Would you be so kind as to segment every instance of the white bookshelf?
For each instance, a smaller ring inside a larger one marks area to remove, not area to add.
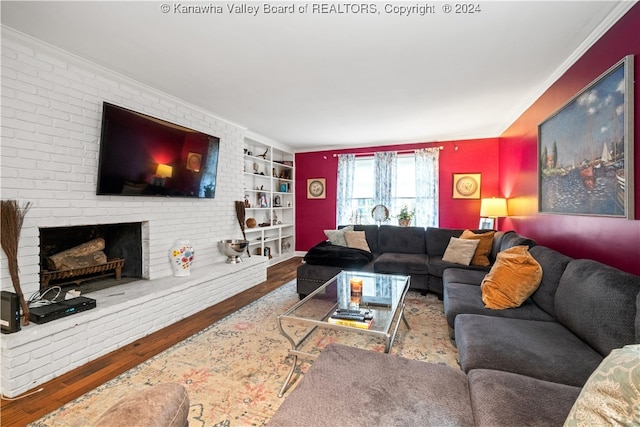
[[[294,253],[295,218],[294,211],[294,154],[261,142],[245,139],[244,144],[244,197],[249,206],[245,207],[247,219],[252,218],[257,222],[254,228],[244,227],[251,255],[265,255],[265,249],[271,254],[270,265],[292,257]]]

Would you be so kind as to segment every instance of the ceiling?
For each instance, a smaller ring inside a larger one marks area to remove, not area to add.
[[[23,1],[1,1],[2,24],[39,39],[178,98],[257,134],[299,151],[414,142],[425,142],[498,136],[596,40],[636,2],[622,1],[477,1],[481,10],[465,14],[443,13],[446,3],[370,2],[376,13],[367,13],[346,2],[331,3],[256,1],[234,2],[88,1]],[[222,7],[221,13],[185,13],[181,6],[210,6]],[[431,4],[428,13],[400,14],[396,7]],[[265,6],[292,5],[294,13],[266,13]],[[229,5],[259,6],[257,15],[247,11],[230,13]],[[328,8],[328,13],[312,13],[319,4]],[[299,11],[307,3],[308,11]]]

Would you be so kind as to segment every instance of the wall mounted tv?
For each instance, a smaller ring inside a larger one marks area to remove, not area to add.
[[[210,198],[215,196],[219,148],[220,138],[104,102],[103,107],[97,187],[97,195],[148,196]]]

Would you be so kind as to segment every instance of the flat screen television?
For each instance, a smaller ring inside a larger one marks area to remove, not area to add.
[[[104,102],[103,107],[97,184],[97,195],[148,196],[208,198],[215,198],[220,139],[216,137],[188,128]]]

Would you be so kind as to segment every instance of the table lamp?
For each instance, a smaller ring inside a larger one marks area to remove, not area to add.
[[[504,198],[497,198],[486,198],[481,200],[480,217],[480,222],[479,229],[493,229],[496,224],[496,218],[508,216],[507,207],[507,200]]]

